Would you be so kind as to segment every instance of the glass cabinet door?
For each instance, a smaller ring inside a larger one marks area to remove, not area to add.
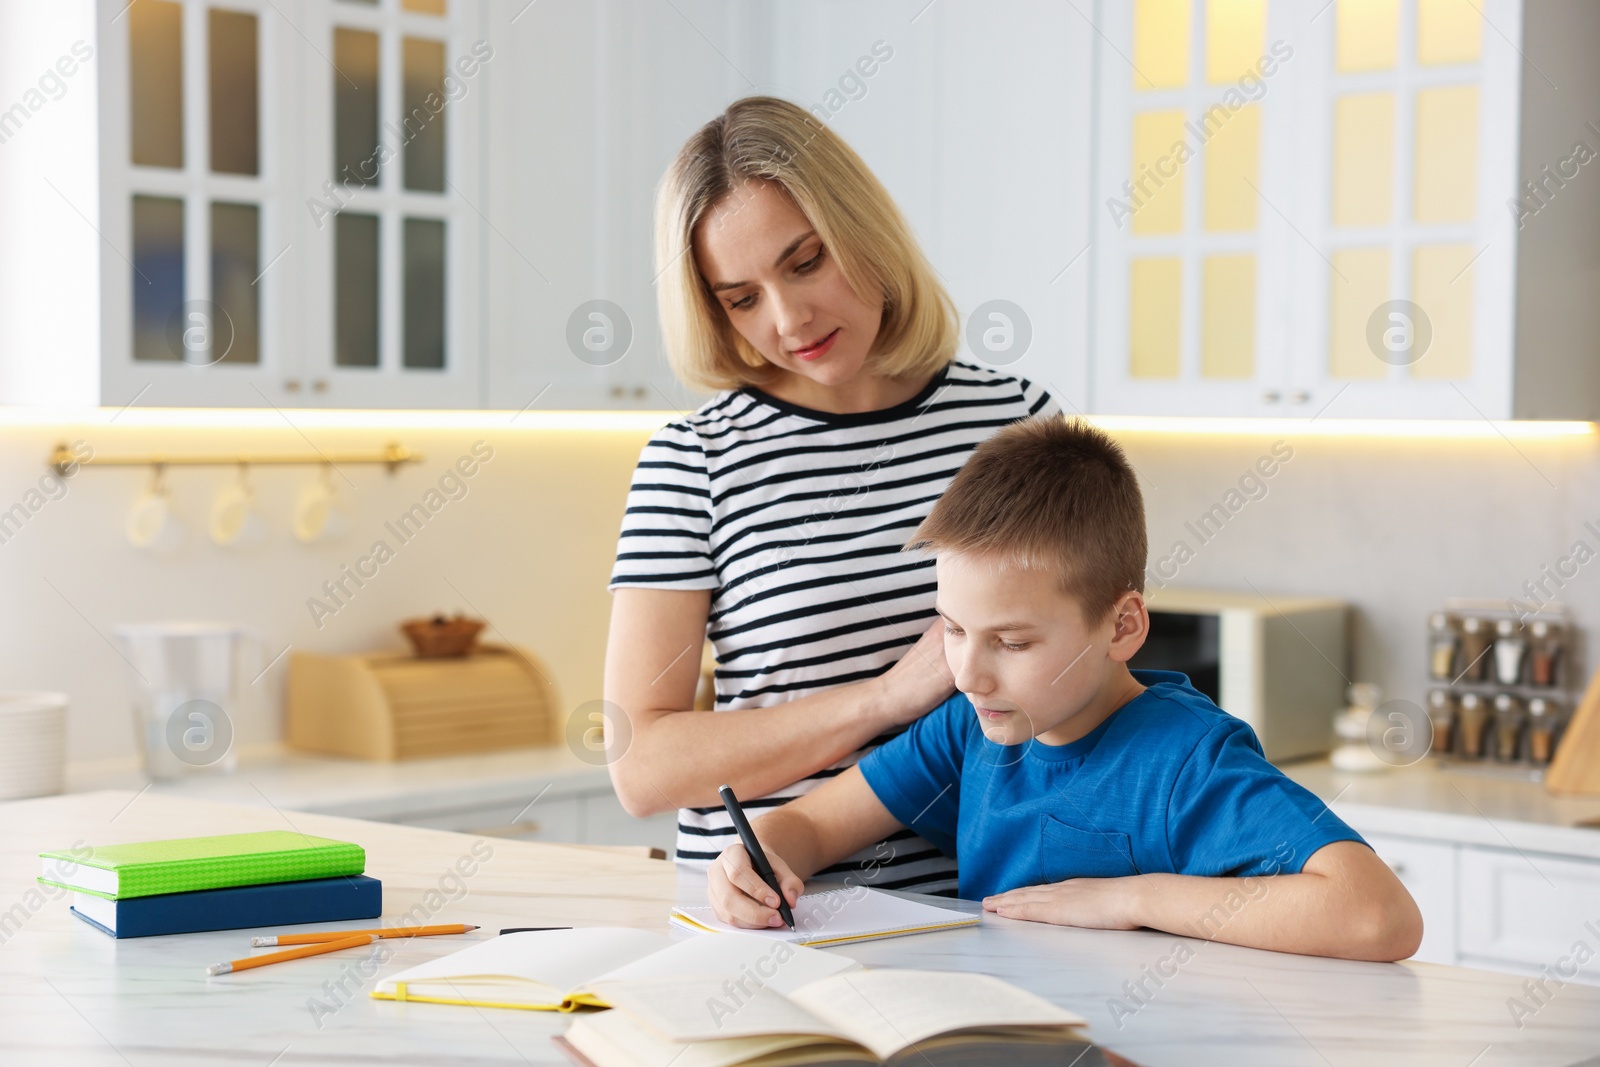
[[[1134,0],[1128,4],[1103,5],[1094,213],[1096,298],[1093,391],[1096,411],[1125,414],[1270,414],[1287,405],[1281,383],[1285,350],[1286,242],[1294,238],[1285,207],[1293,198],[1292,123],[1295,50],[1285,4],[1256,0]]]
[[[292,271],[271,269],[288,244],[277,194],[287,175],[279,157],[287,131],[265,120],[279,113],[266,102],[282,80],[276,65],[282,45],[271,28],[280,21],[247,4],[220,7],[169,0],[146,0],[128,7],[102,41],[102,235],[111,249],[103,273],[102,403],[255,405],[284,399],[278,383],[297,366],[275,324],[294,300]]]
[[[1471,0],[1340,0],[1311,27],[1300,147],[1305,161],[1306,233],[1318,256],[1302,256],[1295,297],[1296,321],[1302,327],[1294,377],[1312,391],[1331,397],[1329,416],[1484,418],[1510,414],[1516,227],[1506,204],[1515,200],[1520,82],[1520,3]]]
[[[1103,5],[1097,147],[1094,405],[1101,412],[1138,414],[1505,418],[1510,412],[1516,257],[1516,221],[1505,205],[1516,200],[1521,6],[1516,0],[1132,0]]]
[[[478,407],[482,401],[478,349],[483,294],[477,282],[476,253],[488,217],[478,177],[485,76],[496,51],[485,38],[479,7],[473,0],[321,0],[307,23],[309,34],[325,43],[326,61],[307,53],[305,165],[310,189],[297,223],[308,250],[306,273],[317,299],[308,300],[306,351],[316,365],[311,379],[317,402],[333,406],[396,407]]]
[[[140,0],[111,22],[102,46],[102,212],[112,248],[127,251],[105,270],[102,402],[220,406],[477,407],[482,400],[478,354],[482,298],[475,274],[479,232],[488,220],[478,207],[482,68],[492,57],[477,0],[185,0]]]

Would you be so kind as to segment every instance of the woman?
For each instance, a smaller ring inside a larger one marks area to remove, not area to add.
[[[722,390],[694,413],[661,429],[644,448],[630,492],[610,588],[614,593],[605,675],[611,777],[625,809],[637,816],[679,808],[678,861],[704,866],[736,838],[716,790],[727,782],[754,815],[807,791],[942,702],[953,690],[934,609],[933,560],[900,549],[976,445],[1001,426],[1056,405],[1037,385],[953,359],[960,327],[953,307],[885,189],[850,147],[801,108],[776,98],[740,99],[688,141],[667,171],[656,204],[656,250],[664,340],[676,374],[690,387]],[[876,886],[954,895],[955,862],[907,830],[830,869]],[[718,714],[690,713],[706,637],[716,652],[716,704]]]

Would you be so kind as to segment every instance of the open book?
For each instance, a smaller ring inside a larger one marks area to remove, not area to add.
[[[605,980],[595,983],[598,993],[614,1006],[612,1011],[577,1017],[557,1044],[578,1062],[600,1067],[764,1067],[847,1062],[944,1065],[1004,1062],[1010,1067],[1074,1063],[1074,1055],[1090,1047],[1078,1028],[1088,1025],[1086,1019],[992,976],[968,973],[873,969],[851,971],[809,982],[782,995],[771,987],[740,989],[709,981],[677,979]],[[1080,1064],[1103,1062],[1085,1057]]]
[[[785,992],[817,979],[860,967],[847,957],[751,936],[699,938],[676,942],[664,934],[647,930],[602,927],[566,930],[531,931],[500,935],[379,980],[370,995],[379,999],[570,1012],[580,1006],[609,1006],[595,991],[596,982],[661,979],[672,982],[693,978],[713,983],[736,982],[749,989],[764,986]]]
[[[977,913],[935,906],[857,885],[802,895],[792,910],[796,929],[780,928],[749,931],[720,921],[710,906],[673,908],[670,919],[677,926],[702,932],[736,932],[803,945],[831,945],[974,925],[981,921]]]

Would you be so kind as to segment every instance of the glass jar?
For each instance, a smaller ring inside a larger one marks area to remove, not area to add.
[[[1553,757],[1558,740],[1562,716],[1562,706],[1556,701],[1536,696],[1528,701],[1528,749],[1530,761],[1539,766],[1547,765]]]
[[[1491,626],[1487,619],[1471,616],[1460,619],[1461,646],[1460,655],[1461,660],[1460,679],[1469,682],[1483,682],[1488,678],[1489,658],[1488,653],[1493,641]]]
[[[1502,686],[1515,686],[1521,681],[1528,647],[1528,642],[1519,623],[1511,618],[1496,621],[1494,642],[1492,655],[1495,681]]]
[[[1557,685],[1559,671],[1563,650],[1563,628],[1560,623],[1544,620],[1534,620],[1528,627],[1530,652],[1529,657],[1529,681],[1531,685],[1542,687],[1553,687]]]
[[[1457,654],[1460,641],[1457,620],[1447,613],[1437,612],[1429,617],[1429,637],[1428,670],[1429,676],[1432,680],[1450,682],[1455,676]]]
[[[1494,698],[1494,758],[1501,762],[1515,762],[1520,758],[1523,733],[1527,718],[1527,712],[1521,699],[1511,694],[1501,693]]]
[[[1456,751],[1465,758],[1480,759],[1486,754],[1486,738],[1490,717],[1490,708],[1481,694],[1469,692],[1461,695],[1458,704],[1458,726],[1460,737]]]
[[[1457,704],[1455,696],[1450,690],[1441,688],[1430,690],[1427,699],[1427,711],[1432,726],[1433,740],[1431,751],[1435,756],[1447,756],[1452,753],[1456,737],[1456,726]]]

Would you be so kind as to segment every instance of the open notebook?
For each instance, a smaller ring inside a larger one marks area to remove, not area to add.
[[[830,945],[975,925],[981,920],[979,914],[930,905],[861,886],[854,886],[801,895],[793,910],[795,929],[746,930],[720,921],[710,906],[678,907],[671,912],[671,921],[680,927],[703,932],[735,932],[802,945]]]
[[[731,990],[714,982],[681,979],[601,980],[595,987],[614,1007],[611,1011],[578,1017],[556,1043],[578,1063],[600,1067],[758,1067],[851,1062],[953,1065],[1004,1063],[1010,1067],[1102,1063],[1080,1031],[1088,1020],[999,979],[981,974],[885,969],[851,971],[812,981],[783,994],[769,987],[745,991]]]
[[[571,1011],[580,1006],[609,1006],[593,990],[600,981],[701,978],[714,984],[735,981],[750,989],[759,984],[783,992],[825,976],[860,967],[847,957],[750,936],[699,938],[675,942],[665,934],[646,930],[602,927],[566,930],[532,931],[500,935],[381,979],[370,994],[373,998],[536,1010]]]

